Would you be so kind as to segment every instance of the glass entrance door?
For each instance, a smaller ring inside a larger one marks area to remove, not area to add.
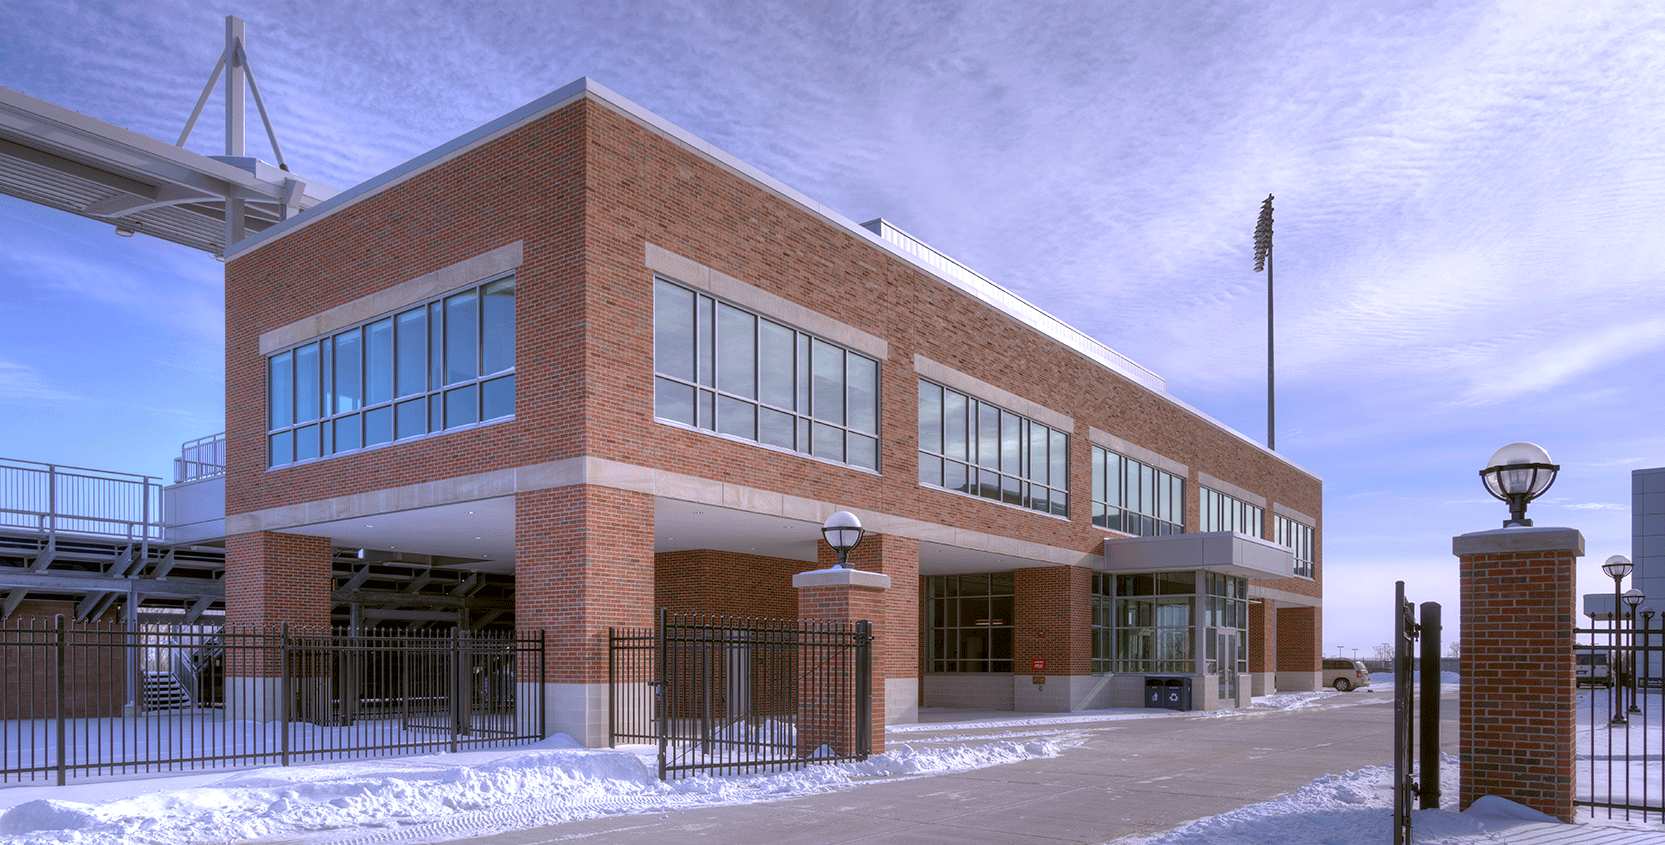
[[[1218,675],[1218,695],[1223,706],[1228,701],[1235,704],[1238,693],[1238,669],[1240,656],[1239,651],[1240,646],[1238,633],[1234,631],[1227,633],[1217,633]]]

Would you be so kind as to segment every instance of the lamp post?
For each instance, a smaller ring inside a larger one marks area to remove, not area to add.
[[[1631,619],[1631,633],[1626,665],[1627,669],[1626,674],[1627,686],[1629,690],[1629,713],[1641,714],[1641,710],[1637,707],[1635,699],[1635,649],[1636,639],[1635,635],[1636,609],[1646,598],[1640,590],[1633,588],[1624,593],[1621,597]]]
[[[858,545],[865,535],[865,531],[856,517],[848,511],[838,511],[828,518],[821,529],[827,544],[838,554],[838,562],[834,568],[848,569],[848,553]]]
[[[1502,524],[1506,528],[1514,526],[1529,527],[1533,524],[1525,515],[1527,504],[1547,491],[1555,480],[1559,467],[1551,462],[1548,453],[1540,446],[1527,442],[1515,442],[1500,448],[1492,457],[1487,468],[1480,471],[1486,489],[1495,497],[1509,504],[1512,516]]]
[[[1623,695],[1622,688],[1618,687],[1616,677],[1618,656],[1617,636],[1621,602],[1620,589],[1622,580],[1632,570],[1632,561],[1623,555],[1612,555],[1602,566],[1602,571],[1614,580],[1614,589],[1612,611],[1612,627],[1610,631],[1610,646],[1608,659],[1609,689],[1619,692],[1619,697],[1614,699],[1610,726],[1620,726],[1628,724],[1620,702]]]

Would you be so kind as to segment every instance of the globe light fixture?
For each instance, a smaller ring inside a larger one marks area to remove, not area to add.
[[[1516,442],[1505,446],[1494,453],[1487,467],[1479,472],[1487,491],[1510,506],[1511,517],[1502,524],[1505,528],[1514,526],[1529,527],[1533,524],[1525,515],[1527,504],[1547,491],[1555,480],[1560,466],[1551,463],[1549,454],[1540,446],[1527,442]]]
[[[1640,590],[1633,588],[1624,593],[1621,598],[1629,614],[1631,622],[1629,647],[1627,651],[1628,659],[1624,665],[1626,666],[1624,692],[1628,692],[1629,698],[1628,714],[1638,714],[1642,712],[1637,705],[1635,697],[1636,665],[1636,609],[1645,600],[1645,596]]]
[[[1622,726],[1628,724],[1622,704],[1623,690],[1618,685],[1618,673],[1620,650],[1618,639],[1619,622],[1621,617],[1621,581],[1632,571],[1632,562],[1627,556],[1615,554],[1609,557],[1602,566],[1602,571],[1614,580],[1614,587],[1608,655],[1608,671],[1609,689],[1617,693],[1613,701],[1612,716],[1609,726]]]
[[[838,554],[838,562],[835,568],[848,569],[847,554],[858,545],[865,535],[865,531],[856,517],[848,511],[838,511],[828,518],[821,529],[827,544]]]

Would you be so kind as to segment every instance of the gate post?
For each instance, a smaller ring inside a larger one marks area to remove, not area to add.
[[[884,619],[885,591],[890,587],[891,577],[884,574],[852,569],[824,569],[796,574],[792,584],[798,591],[798,616],[800,625],[807,628],[816,623],[851,623]],[[870,717],[867,723],[871,742],[870,751],[875,754],[884,753],[884,680],[873,677],[881,661],[869,660],[866,673]],[[815,698],[822,691],[800,688],[799,693],[799,712],[814,711]],[[799,745],[804,742],[807,725],[801,716],[799,722]],[[874,638],[880,637],[882,624],[875,624],[870,632]],[[857,753],[853,747],[843,753]]]
[[[1499,795],[1568,822],[1573,821],[1576,694],[1573,640],[1576,559],[1584,554],[1584,538],[1572,528],[1511,527],[1456,536],[1452,551],[1460,560],[1461,632],[1460,736],[1461,742],[1460,808],[1465,809],[1483,795]]]

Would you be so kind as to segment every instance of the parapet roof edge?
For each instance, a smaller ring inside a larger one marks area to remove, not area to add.
[[[1110,359],[1125,357],[992,281],[987,282],[1005,294],[1105,350],[1109,355],[1096,355],[1080,348],[1021,315],[966,288],[964,284],[865,227],[718,148],[585,75],[576,80],[338,194],[304,212],[245,238],[225,255],[230,260],[441,163],[510,130],[585,97],[593,98],[817,215],[929,275],[995,308],[1114,372],[1122,375]],[[1263,453],[1318,481],[1321,477],[1166,392],[1139,385],[1195,415]],[[1152,372],[1126,358],[1138,369],[1157,378]]]

